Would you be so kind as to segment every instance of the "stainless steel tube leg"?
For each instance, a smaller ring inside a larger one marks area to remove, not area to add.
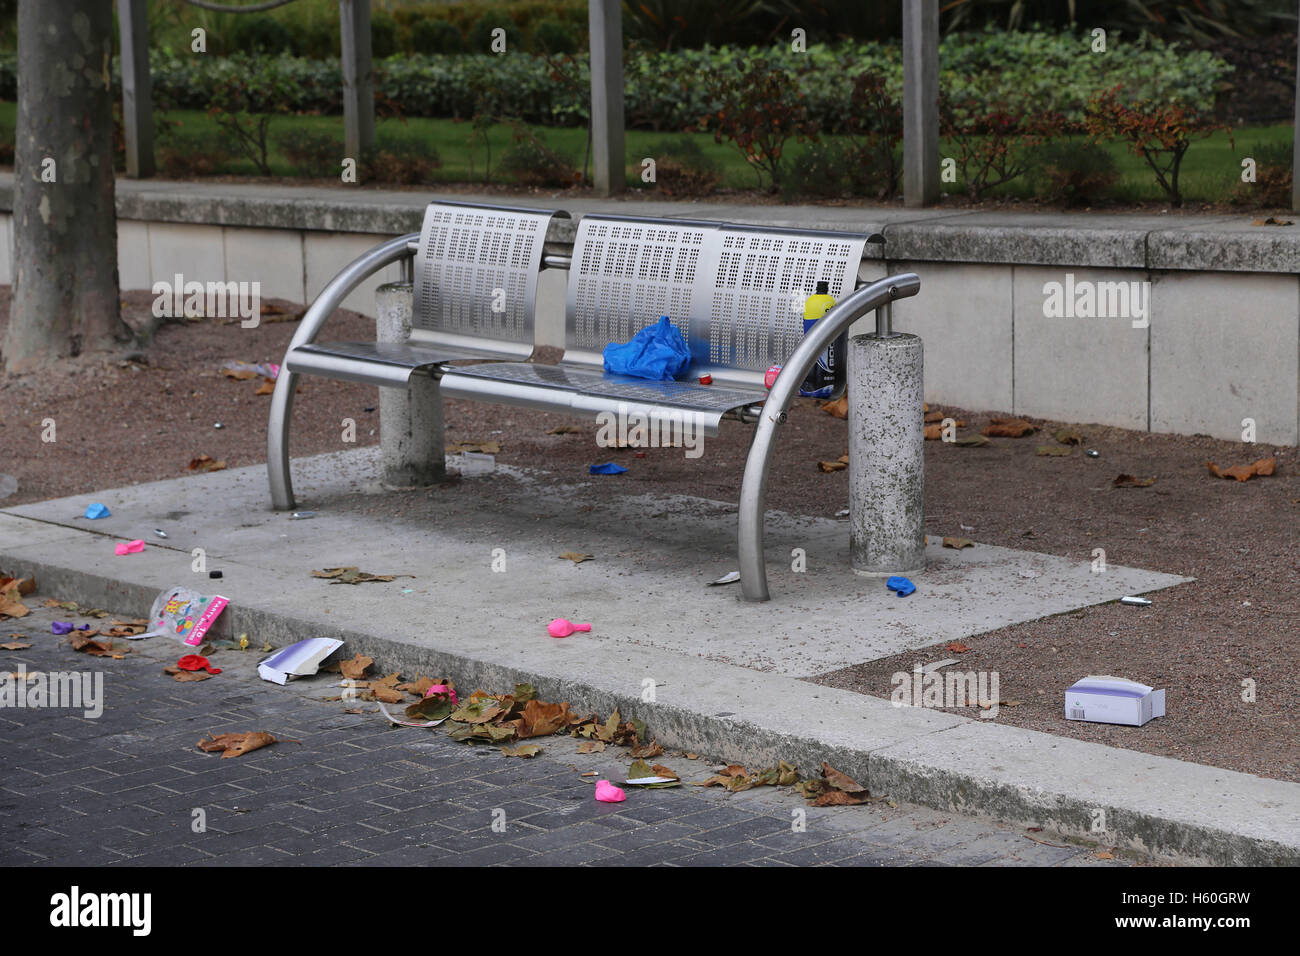
[[[273,510],[291,510],[295,504],[291,480],[289,457],[289,434],[297,375],[282,366],[277,379],[271,399],[271,406],[268,423],[267,464]]]
[[[848,382],[850,554],[854,572],[866,575],[889,575],[923,570],[925,559],[924,504],[923,347],[918,335],[896,334],[887,338],[863,334],[850,339]]]

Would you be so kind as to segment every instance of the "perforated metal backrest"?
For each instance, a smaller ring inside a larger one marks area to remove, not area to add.
[[[853,291],[868,236],[848,233],[790,231],[723,223],[718,232],[719,249],[707,328],[709,365],[763,371],[786,360],[803,337],[803,313],[806,300],[815,293],[818,281],[827,281],[829,294],[838,300]]]
[[[422,339],[450,344],[481,345],[496,342],[530,352],[533,346],[537,280],[547,229],[553,216],[569,217],[562,211],[433,202],[426,208],[418,251],[415,256],[413,329],[423,331]]]
[[[707,221],[642,219],[626,217],[584,216],[578,227],[566,298],[566,363],[600,366],[606,344],[627,341],[639,330],[667,315],[689,344],[695,372],[715,374],[728,381],[758,382],[769,365],[783,363],[802,337],[802,307],[820,279],[828,282],[830,294],[838,299],[853,290],[867,237],[861,234],[773,229]]]

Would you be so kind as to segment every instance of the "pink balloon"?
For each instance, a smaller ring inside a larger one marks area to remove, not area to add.
[[[145,543],[141,538],[127,543],[117,543],[115,547],[115,553],[118,555],[125,555],[131,553],[137,553],[143,551],[145,547]]]
[[[435,694],[443,694],[448,695],[450,701],[453,705],[458,704],[457,696],[455,690],[445,685],[437,684],[429,687],[424,695],[426,698]]]
[[[600,802],[608,802],[612,803],[626,801],[626,793],[621,789],[604,780],[601,780],[596,783],[595,799]]]
[[[591,623],[575,623],[563,618],[558,618],[551,621],[547,628],[548,632],[552,637],[561,638],[569,636],[576,632],[589,632],[592,628]]]

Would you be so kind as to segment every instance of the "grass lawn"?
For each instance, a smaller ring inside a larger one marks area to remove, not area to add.
[[[432,183],[481,182],[490,156],[494,183],[510,180],[496,170],[502,156],[513,142],[511,126],[500,123],[487,131],[487,149],[468,122],[414,117],[405,120],[381,119],[376,123],[379,142],[402,140],[428,144],[436,150],[443,164],[430,175]],[[1231,143],[1225,131],[1194,142],[1184,161],[1181,176],[1184,198],[1189,202],[1214,202],[1228,199],[1240,181],[1242,159],[1253,154],[1261,146],[1290,147],[1293,131],[1289,124],[1236,129]],[[755,175],[731,143],[717,144],[708,133],[678,134],[633,130],[627,132],[628,184],[640,185],[640,158],[655,154],[658,144],[685,136],[698,143],[704,154],[716,160],[722,170],[724,187],[752,190],[758,184]],[[271,122],[269,162],[274,176],[299,175],[277,146],[279,141],[303,132],[327,133],[343,141],[343,122],[340,116],[281,116]],[[1113,192],[1114,198],[1125,202],[1159,201],[1164,196],[1144,161],[1120,142],[1107,145],[1122,174]],[[586,136],[584,129],[529,127],[543,136],[548,148],[582,168]],[[156,116],[158,128],[173,122],[188,135],[220,136],[214,121],[203,111],[174,111]],[[987,194],[1024,198],[1032,195],[1033,183],[1025,176]],[[256,176],[258,170],[250,159],[234,158],[222,165],[220,173]],[[12,138],[16,104],[0,102],[0,135]],[[945,192],[964,193],[961,182],[942,185]],[[792,156],[804,147],[793,146]],[[945,143],[940,150],[948,156]]]

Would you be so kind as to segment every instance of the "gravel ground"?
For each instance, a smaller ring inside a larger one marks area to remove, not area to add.
[[[1104,548],[1107,561],[1195,577],[1197,581],[1157,593],[1148,609],[1109,604],[969,638],[970,651],[955,656],[941,645],[820,676],[817,682],[887,698],[892,674],[921,662],[959,656],[963,669],[998,671],[1004,704],[998,718],[1010,724],[1281,779],[1300,781],[1300,689],[1296,677],[1300,631],[1300,477],[1296,449],[1076,424],[1099,458],[1036,456],[1043,434],[1019,439],[996,438],[983,448],[927,443],[927,531],[1091,561],[1093,548]],[[16,476],[20,486],[4,506],[184,475],[189,460],[203,453],[237,467],[264,462],[267,397],[254,395],[258,381],[229,381],[217,371],[221,361],[279,361],[295,327],[292,321],[265,321],[256,330],[207,320],[161,326],[140,362],[77,358],[38,376],[0,379],[0,471]],[[504,462],[544,469],[564,479],[612,456],[630,470],[616,480],[628,493],[677,492],[735,502],[751,430],[728,422],[700,459],[685,460],[680,450],[595,451],[591,424],[575,435],[547,436],[547,430],[573,420],[524,409],[449,401],[449,440],[497,440]],[[847,474],[818,472],[816,461],[836,458],[846,450],[846,425],[805,402],[794,407],[769,484],[769,507],[829,517],[847,505]],[[377,388],[308,377],[298,396],[292,447],[294,456],[338,450],[342,418],[355,419],[359,444],[378,442]],[[1117,674],[1167,689],[1168,716],[1139,729],[1064,721],[1063,688],[1088,673]],[[1206,460],[1227,466],[1272,456],[1278,461],[1275,475],[1242,483],[1210,476]],[[341,313],[331,322],[329,337],[369,339],[373,323],[353,313]],[[128,321],[144,324],[152,298],[146,291],[124,294]],[[1157,477],[1149,488],[1115,488],[1111,480],[1121,473]],[[949,408],[976,432],[991,412]],[[56,419],[58,441],[41,443],[42,419]],[[9,289],[0,287],[0,335],[8,317]],[[1242,701],[1245,680],[1254,681],[1256,701]],[[1064,423],[1033,421],[1049,432]]]

